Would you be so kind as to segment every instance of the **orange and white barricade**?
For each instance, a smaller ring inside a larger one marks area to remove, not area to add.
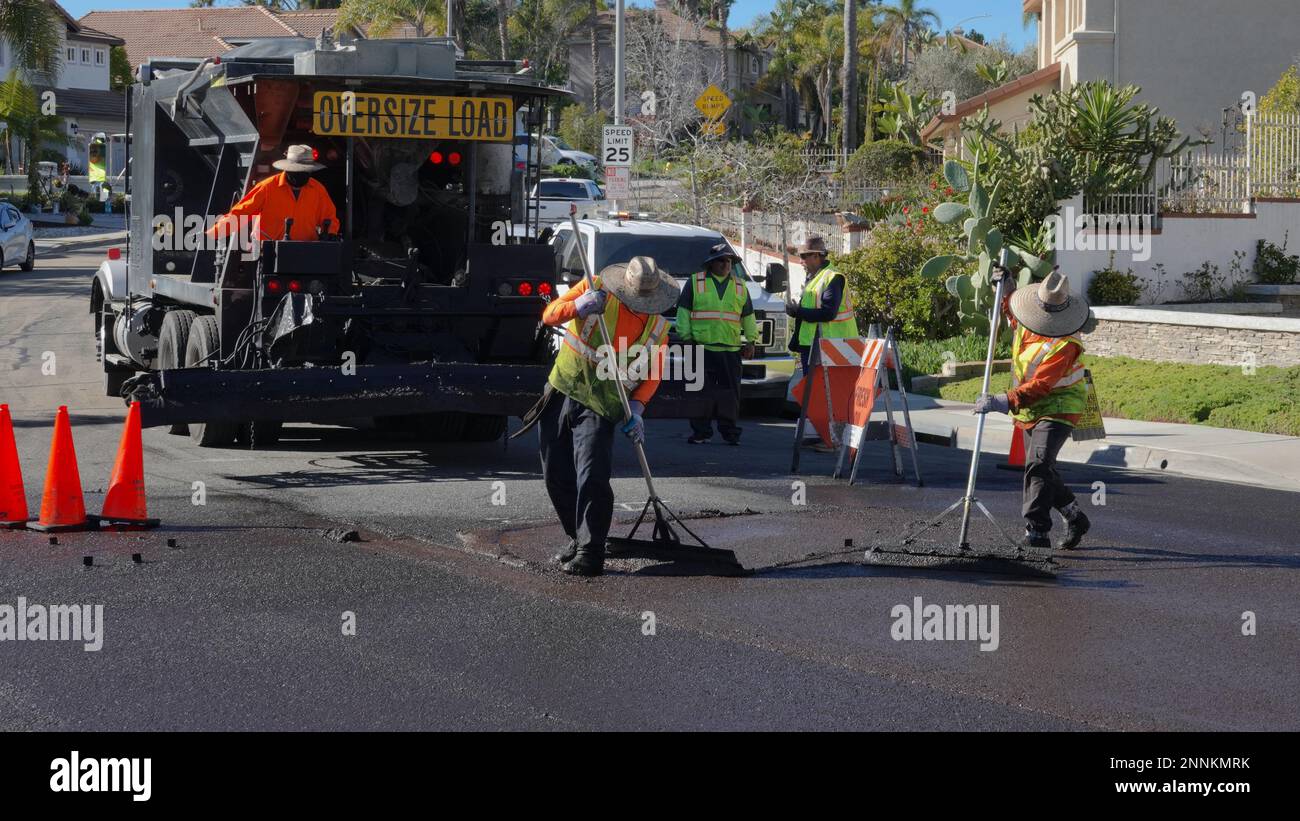
[[[797,474],[803,437],[807,422],[811,423],[824,444],[833,448],[838,448],[849,419],[853,396],[867,340],[856,338],[821,339],[811,358],[809,372],[801,375],[791,388],[791,397],[801,405],[801,411],[796,430],[791,472]]]
[[[886,416],[886,428],[891,448],[891,466],[896,476],[903,479],[904,473],[901,449],[909,449],[917,486],[922,484],[915,437],[910,418],[910,411],[897,346],[890,330],[883,339],[864,340],[863,351],[853,392],[849,417],[839,451],[834,478],[841,478],[846,458],[850,461],[849,484],[855,483],[860,460],[861,445],[869,429],[870,419],[877,401],[883,397]],[[888,375],[893,370],[901,404],[902,424],[896,422]]]

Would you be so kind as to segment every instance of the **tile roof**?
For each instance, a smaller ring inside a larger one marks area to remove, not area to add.
[[[262,6],[93,11],[79,19],[78,23],[120,38],[124,41],[130,64],[137,65],[151,57],[212,57],[229,50],[229,39],[299,36],[299,31]]]

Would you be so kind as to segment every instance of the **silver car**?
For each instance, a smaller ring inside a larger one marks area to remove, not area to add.
[[[8,202],[0,201],[0,270],[7,266],[17,264],[24,271],[33,271],[35,260],[34,231],[32,222],[13,205]]]

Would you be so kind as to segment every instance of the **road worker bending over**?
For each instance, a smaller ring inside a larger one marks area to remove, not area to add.
[[[570,543],[556,558],[567,575],[596,576],[603,572],[606,541],[612,517],[614,497],[610,482],[615,424],[634,442],[644,441],[643,414],[661,379],[668,323],[661,314],[676,304],[680,288],[670,275],[659,271],[653,258],[635,257],[629,263],[607,266],[595,280],[595,291],[583,280],[547,307],[542,316],[545,325],[564,328],[563,341],[551,372],[538,421],[540,453],[546,489]],[[626,420],[615,380],[622,373],[632,413]],[[612,349],[603,337],[598,319],[601,314],[614,339]]]
[[[980,396],[975,408],[975,413],[1009,413],[1015,421],[1016,435],[1027,435],[1022,512],[1027,524],[1025,546],[1050,549],[1051,511],[1055,508],[1064,519],[1066,530],[1057,547],[1064,549],[1077,548],[1091,524],[1056,469],[1057,456],[1086,407],[1087,393],[1083,367],[1079,361],[1085,347],[1076,335],[1088,321],[1090,310],[1085,298],[1070,293],[1068,280],[1055,270],[1042,282],[1007,295],[1003,305],[1013,331],[1013,388],[1006,394]],[[1009,287],[1015,287],[1010,273],[994,267],[994,285],[1001,276]]]

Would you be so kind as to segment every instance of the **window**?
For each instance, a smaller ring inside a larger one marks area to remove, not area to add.
[[[84,64],[90,64],[91,62],[90,49],[86,48],[80,48],[80,61]]]
[[[65,63],[72,64],[76,62],[77,52],[75,47],[70,47],[66,48]]]
[[[95,49],[94,55],[95,65],[100,66],[105,65],[106,52],[102,49]]]

